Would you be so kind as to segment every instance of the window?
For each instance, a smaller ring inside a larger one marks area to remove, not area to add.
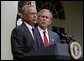
[[[52,0],[54,1],[36,1],[36,5],[37,11],[38,11],[45,8],[45,9],[49,9],[53,14],[53,18],[55,18],[65,20],[65,16],[63,7],[62,6],[60,1]]]

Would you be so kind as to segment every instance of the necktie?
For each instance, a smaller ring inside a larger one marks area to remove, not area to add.
[[[37,48],[39,48],[38,43],[37,35],[36,32],[34,28],[32,28],[32,30],[34,38],[34,43]]]
[[[48,45],[48,41],[45,30],[43,33],[44,37],[44,46],[47,47]]]

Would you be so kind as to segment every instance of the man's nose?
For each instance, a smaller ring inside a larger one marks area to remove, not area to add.
[[[37,15],[35,13],[34,18],[37,18]]]
[[[46,18],[44,16],[43,21],[46,21]]]

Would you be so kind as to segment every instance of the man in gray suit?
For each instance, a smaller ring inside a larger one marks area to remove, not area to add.
[[[53,16],[51,12],[47,9],[43,9],[39,11],[38,14],[38,18],[37,16],[38,22],[38,27],[36,28],[39,36],[38,36],[40,43],[40,48],[45,47],[47,47],[53,44],[61,42],[60,41],[60,39],[57,33],[53,32],[49,30],[48,31],[48,26],[51,24]]]
[[[23,23],[19,26],[17,26],[17,27],[13,29],[11,36],[11,43],[12,49],[13,59],[16,60],[23,60],[26,55],[27,57],[28,52],[30,52],[36,50],[37,50],[37,49],[36,45],[34,41],[35,40],[34,37],[32,30],[32,29],[37,22],[37,11],[35,7],[34,6],[30,6],[26,5],[22,8],[21,15]]]

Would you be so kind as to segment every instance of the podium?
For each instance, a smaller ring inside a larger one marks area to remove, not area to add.
[[[70,54],[69,53],[68,46],[65,42],[65,44],[59,43],[55,44],[54,44],[44,48],[42,48],[38,50],[31,52],[28,53],[24,58],[24,60],[54,60],[58,59],[65,60],[71,60]]]

